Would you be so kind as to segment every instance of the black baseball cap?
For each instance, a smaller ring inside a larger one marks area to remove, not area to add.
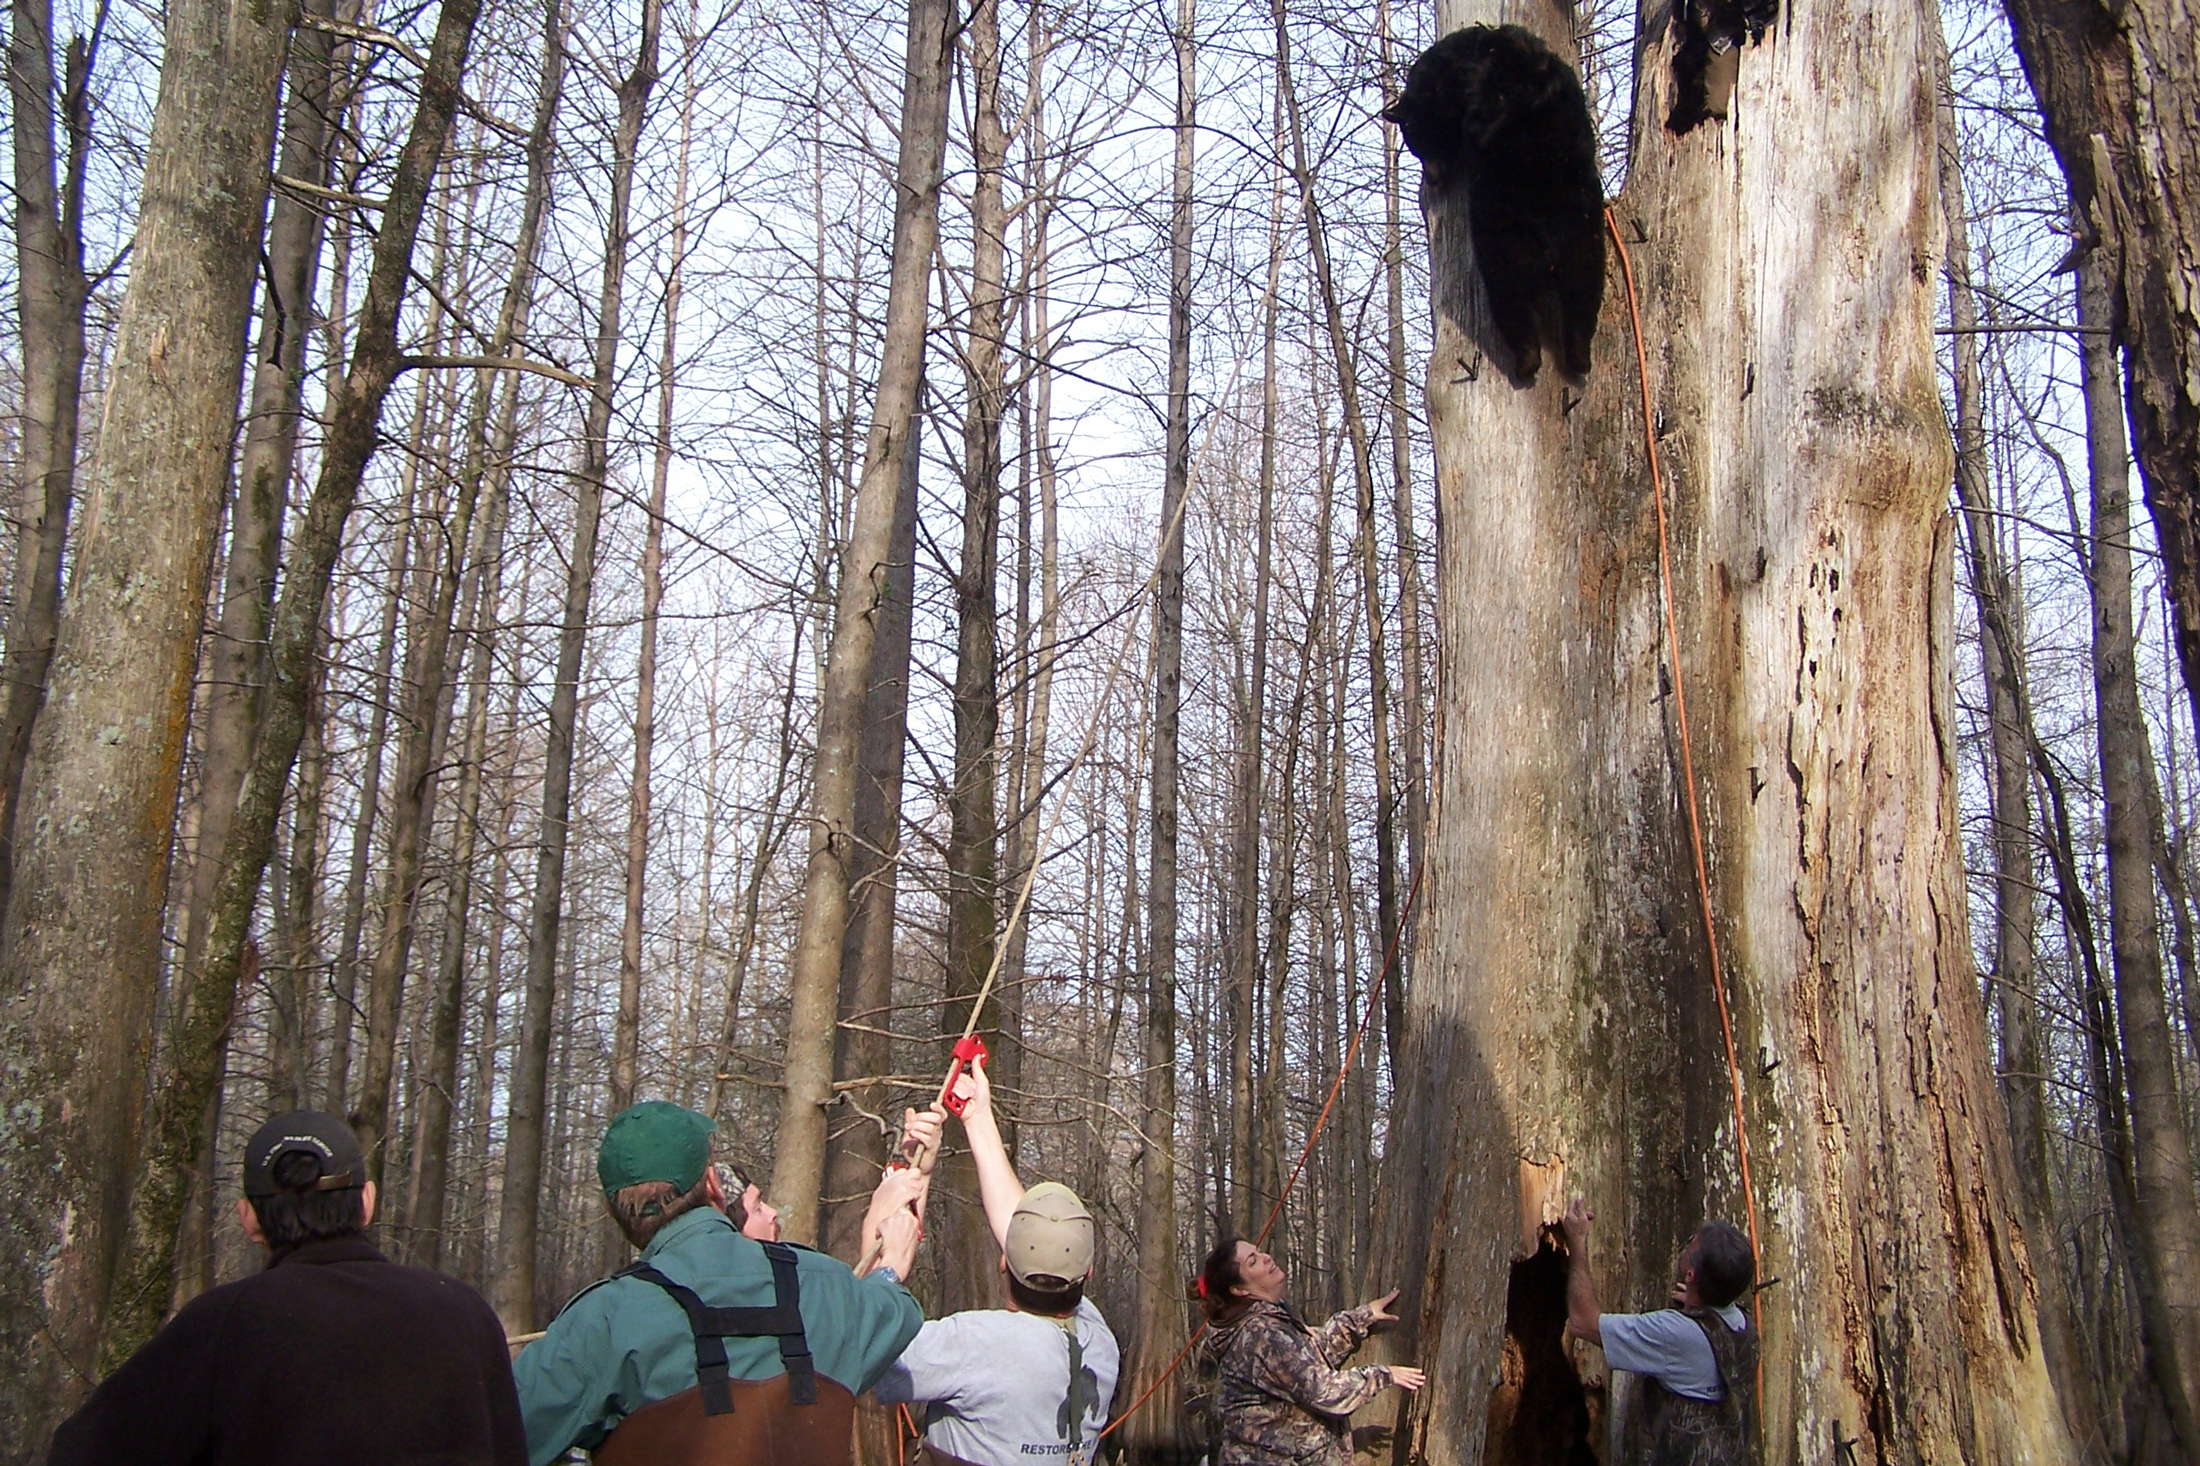
[[[343,1120],[324,1112],[298,1111],[272,1117],[255,1132],[246,1146],[243,1162],[243,1188],[247,1198],[264,1199],[287,1193],[293,1194],[351,1189],[362,1186],[366,1179],[363,1154],[355,1134]],[[273,1176],[276,1159],[291,1153],[311,1155],[318,1164],[318,1178],[306,1185],[281,1186]]]

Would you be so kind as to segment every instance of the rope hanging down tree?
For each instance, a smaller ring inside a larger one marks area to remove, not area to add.
[[[1650,384],[1636,284],[1629,254],[1612,207],[1605,207],[1606,224],[1621,264],[1638,367],[1646,454],[1651,475],[1658,530],[1661,588],[1678,739],[1683,772],[1685,805],[1711,980],[1720,1019],[1729,1079],[1745,1219],[1757,1275],[1761,1278],[1762,1267],[1741,1079],[1713,909],[1699,808],[1700,797],[1693,763],[1680,661],[1680,643],[1675,606],[1664,483],[1657,448]],[[1761,1311],[1755,1288],[1750,1293],[1751,1326],[1762,1339]],[[1756,1383],[1759,1409],[1762,1405],[1763,1363],[1760,1350]]]

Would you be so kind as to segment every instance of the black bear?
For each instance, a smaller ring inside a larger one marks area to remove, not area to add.
[[[1472,243],[1495,331],[1512,357],[1511,376],[1523,385],[1536,379],[1546,341],[1557,346],[1564,374],[1578,384],[1589,370],[1606,269],[1596,137],[1583,90],[1575,72],[1524,27],[1506,25],[1467,27],[1443,37],[1414,60],[1399,99],[1381,115],[1401,128],[1404,143],[1422,161],[1426,183],[1437,194],[1464,193]]]
[[[1741,46],[1758,42],[1778,18],[1778,0],[1681,0],[1673,8],[1675,90],[1666,125],[1674,134],[1684,134],[1708,119],[1726,120],[1737,79]]]

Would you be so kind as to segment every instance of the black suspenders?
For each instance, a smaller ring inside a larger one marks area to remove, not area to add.
[[[800,1406],[818,1401],[814,1367],[799,1306],[800,1290],[797,1255],[786,1243],[768,1242],[762,1244],[771,1261],[776,1302],[768,1307],[710,1307],[692,1290],[643,1263],[621,1273],[649,1282],[667,1292],[686,1312],[694,1338],[699,1386],[706,1415],[722,1415],[734,1412],[725,1339],[777,1335],[792,1402]]]

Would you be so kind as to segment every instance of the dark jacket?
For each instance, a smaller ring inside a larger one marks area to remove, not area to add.
[[[211,1290],[192,1301],[105,1382],[55,1436],[50,1466],[227,1466],[398,1466],[398,1462],[525,1466],[525,1442],[503,1329],[486,1303],[466,1284],[435,1272],[391,1264],[362,1236],[312,1242],[283,1256],[257,1275]]]
[[[1310,1466],[1341,1466],[1350,1460],[1350,1415],[1392,1383],[1387,1365],[1350,1369],[1341,1367],[1370,1332],[1370,1311],[1364,1307],[1338,1313],[1318,1330],[1312,1330],[1282,1303],[1257,1302],[1235,1322],[1213,1328],[1202,1345],[1217,1372],[1215,1405],[1219,1420],[1218,1459],[1222,1466],[1268,1466],[1272,1463],[1306,1463]]]

